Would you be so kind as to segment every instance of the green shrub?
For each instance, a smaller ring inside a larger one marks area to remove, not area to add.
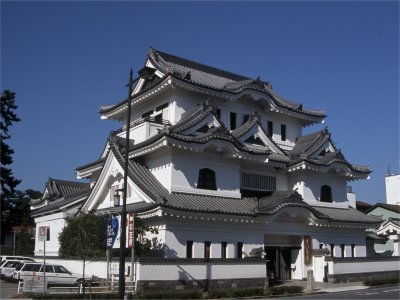
[[[267,293],[271,295],[294,294],[301,293],[303,292],[303,287],[299,286],[277,286],[275,287],[269,287]]]
[[[375,286],[391,284],[399,284],[400,282],[400,278],[382,278],[378,279],[369,279],[364,281],[364,285],[369,286]]]
[[[202,298],[202,294],[198,292],[174,292],[170,293],[166,292],[167,293],[148,293],[141,295],[134,295],[133,299],[200,299]]]

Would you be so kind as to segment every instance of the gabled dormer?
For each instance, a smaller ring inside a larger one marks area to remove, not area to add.
[[[236,138],[247,147],[250,149],[261,149],[282,155],[286,155],[279,147],[270,137],[266,130],[263,127],[260,121],[260,117],[257,112],[253,112],[248,115],[248,119],[243,125],[232,131],[232,135]]]

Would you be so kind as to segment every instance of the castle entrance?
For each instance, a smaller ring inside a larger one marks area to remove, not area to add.
[[[302,237],[293,235],[264,235],[264,248],[266,253],[268,277],[274,280],[279,280],[298,279],[296,275],[296,268],[298,273],[301,266],[301,247]]]

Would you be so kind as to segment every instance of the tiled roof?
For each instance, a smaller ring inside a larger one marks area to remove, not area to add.
[[[366,214],[372,211],[377,208],[383,208],[400,214],[400,205],[389,204],[385,203],[376,203],[376,204],[372,206],[364,212],[366,213]]]
[[[323,111],[303,109],[302,104],[295,104],[285,99],[272,90],[271,85],[267,82],[262,82],[259,78],[253,79],[226,71],[222,70],[199,63],[154,49],[150,48],[148,52],[148,58],[156,68],[165,74],[164,79],[170,76],[176,79],[190,84],[194,86],[204,87],[216,91],[232,95],[238,95],[247,90],[253,90],[267,95],[276,106],[285,109],[295,112],[300,115],[311,117],[312,122],[319,121],[326,117],[326,113]],[[100,113],[108,113],[126,103],[127,99],[124,100],[115,105],[101,108]],[[149,85],[145,84],[141,92],[134,96],[137,97],[147,90],[163,83],[165,80],[156,80]]]
[[[378,223],[382,222],[382,219],[374,216],[370,216],[363,213],[351,207],[347,209],[338,208],[322,207],[313,206],[313,208],[329,218],[331,221],[342,222],[349,222],[372,223]]]
[[[289,152],[289,156],[291,159],[290,165],[294,165],[304,161],[317,166],[330,166],[336,163],[345,164],[352,171],[361,174],[368,174],[372,172],[368,166],[359,166],[352,164],[346,160],[340,149],[338,151],[335,147],[331,139],[331,135],[327,128],[323,129],[323,130],[307,135],[301,137],[297,140],[295,145],[291,151]],[[328,152],[323,155],[314,155],[323,150],[322,147],[326,142],[330,142],[334,149],[334,152]]]
[[[61,180],[57,179],[49,178],[46,184],[46,188],[48,192],[48,199],[56,199],[62,197],[66,197],[86,190],[90,188],[90,184],[89,183],[85,183],[72,181]]]
[[[254,79],[218,69],[182,58],[154,49],[150,48],[148,54],[149,58],[157,68],[161,68],[163,72],[175,75],[189,82],[212,88],[217,89],[234,94],[238,94],[247,89],[255,90],[267,94],[277,106],[298,112],[299,113],[322,117],[326,116],[325,112],[313,110],[303,109],[302,104],[296,104],[288,101],[274,92],[271,87],[270,83],[261,81],[259,78]]]
[[[97,165],[102,164],[106,161],[105,160],[104,158],[101,158],[93,162],[83,165],[79,166],[74,169],[77,171],[81,171],[81,170],[89,168]]]
[[[286,191],[281,192],[274,192],[271,196],[260,199],[258,209],[257,209],[260,214],[272,215],[275,214],[284,208],[289,207],[301,207],[306,209],[313,213],[317,217],[321,219],[327,219],[328,217],[316,210],[308,204],[304,202],[300,194],[296,192]]]
[[[92,189],[88,188],[90,189],[83,190],[79,192],[65,196],[53,201],[49,202],[48,205],[41,207],[37,209],[31,210],[31,214],[33,217],[45,214],[53,213],[59,211],[63,207],[69,206],[69,204],[71,204],[80,199],[81,200],[73,205],[74,206],[81,206],[86,198],[90,193]]]
[[[272,215],[287,207],[301,207],[310,211],[313,215],[319,219],[324,219],[330,222],[376,223],[382,222],[379,218],[368,216],[352,208],[346,209],[340,209],[309,206],[298,193],[289,191],[281,192],[275,192],[270,196],[259,199],[246,197],[241,199],[226,197],[203,195],[184,193],[169,193],[167,189],[162,185],[146,167],[137,162],[130,161],[128,167],[128,172],[129,178],[155,203],[140,203],[132,204],[130,209],[137,212],[141,211],[145,211],[159,207],[169,208],[180,211],[249,216],[268,215]],[[110,145],[110,149],[123,168],[125,161],[120,149],[116,144],[111,135],[109,139]]]
[[[254,198],[244,198],[240,199],[215,196],[200,195],[184,193],[173,193],[164,206],[180,210],[209,213],[216,213],[238,215],[247,215],[256,216],[257,200]]]

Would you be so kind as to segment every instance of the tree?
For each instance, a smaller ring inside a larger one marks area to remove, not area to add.
[[[83,267],[82,276],[85,277],[85,265],[88,258],[105,257],[106,241],[106,230],[107,222],[106,217],[96,215],[92,212],[89,213],[80,215],[76,217],[67,219],[67,226],[64,228],[59,237],[60,247],[59,253],[60,257],[78,256],[82,259]]]
[[[12,198],[15,196],[15,188],[21,181],[15,178],[14,177],[11,168],[6,167],[13,163],[12,153],[14,155],[14,150],[9,145],[5,143],[5,140],[10,139],[11,136],[8,129],[16,122],[20,121],[15,112],[17,108],[15,104],[15,93],[8,90],[4,90],[1,95],[0,104],[0,122],[1,162],[0,177],[1,175],[1,190],[0,194],[1,202],[1,242],[3,245],[6,235],[11,233],[11,228],[14,223],[12,217],[10,221],[10,215],[13,208]]]
[[[34,249],[35,241],[34,234],[26,227],[22,227],[21,232],[20,232],[16,235],[15,254],[17,255],[21,255],[25,256],[34,254]]]
[[[1,118],[0,123],[1,135],[0,133],[1,141],[1,194],[2,198],[11,196],[15,191],[16,186],[22,181],[14,178],[11,168],[5,167],[11,165],[13,161],[12,154],[14,154],[14,150],[10,146],[5,143],[5,140],[10,139],[9,127],[13,125],[13,123],[20,121],[15,112],[18,106],[15,103],[15,93],[5,89],[2,93],[0,103],[0,112]]]

